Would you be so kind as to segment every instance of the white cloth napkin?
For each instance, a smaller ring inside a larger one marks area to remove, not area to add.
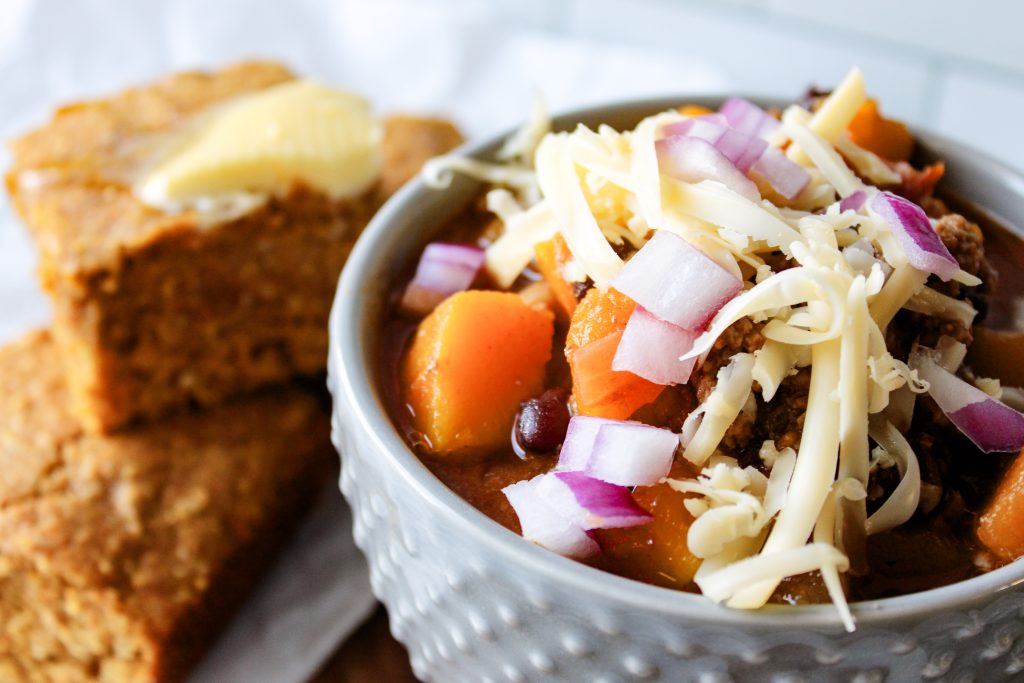
[[[535,93],[542,93],[551,111],[631,97],[728,90],[726,80],[707,64],[520,29],[507,9],[515,3],[487,3],[471,0],[340,0],[336,2],[253,0],[179,0],[171,4],[148,0],[6,0],[0,3],[0,137],[6,139],[43,122],[56,105],[75,99],[103,95],[176,69],[219,66],[244,58],[263,57],[281,60],[301,73],[366,94],[381,112],[433,113],[453,117],[471,137],[489,134],[514,126],[528,114]],[[347,635],[368,615],[373,605],[364,564],[351,539],[349,512],[337,496],[327,497],[282,556],[275,568],[192,678],[192,683],[298,683],[308,678]],[[30,243],[5,199],[0,200],[0,343],[49,320],[49,308],[33,277],[35,258]]]

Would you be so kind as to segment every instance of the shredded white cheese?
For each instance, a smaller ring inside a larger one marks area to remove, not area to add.
[[[704,595],[717,602],[725,603],[731,607],[754,608],[763,606],[764,601],[746,599],[751,581],[758,581],[775,586],[784,578],[809,572],[831,566],[840,571],[846,571],[849,565],[848,558],[833,546],[823,543],[811,543],[780,551],[763,551],[759,554],[736,561],[712,573],[696,577],[695,581]]]
[[[849,168],[831,144],[815,133],[810,128],[795,124],[784,124],[784,130],[818,169],[835,189],[841,197],[846,197],[858,191],[863,191],[865,187]]]
[[[551,120],[547,112],[543,96],[538,92],[534,99],[531,116],[525,124],[506,140],[495,156],[500,161],[512,162],[529,167],[532,163],[533,156],[543,137],[551,131]]]
[[[878,295],[871,301],[870,308],[872,317],[880,328],[884,329],[896,314],[924,285],[928,276],[926,272],[918,270],[907,263],[896,267]]]
[[[588,204],[580,184],[578,166],[566,151],[566,134],[553,134],[545,137],[538,149],[536,159],[538,184],[571,251],[597,286],[603,290],[623,265],[622,259],[616,254],[604,236]]]
[[[429,159],[423,166],[421,173],[425,183],[436,189],[444,189],[450,186],[457,172],[487,183],[512,187],[522,190],[527,190],[535,184],[536,178],[533,170],[505,165],[490,163],[456,155],[445,155]]]
[[[713,454],[728,429],[736,419],[750,395],[754,358],[752,354],[736,354],[729,363],[719,371],[715,388],[701,406],[687,417],[687,422],[691,425],[699,421],[693,436],[684,440],[684,457],[695,464],[701,465]],[[684,435],[689,431],[684,425]]]
[[[540,202],[524,212],[507,215],[505,233],[486,250],[486,266],[498,285],[504,288],[509,288],[522,271],[534,258],[534,246],[539,242],[552,238],[560,229],[547,202]]]
[[[870,417],[871,435],[888,456],[893,458],[901,476],[900,482],[889,497],[866,521],[866,530],[869,535],[880,533],[900,525],[909,520],[917,508],[920,499],[921,485],[920,470],[917,458],[906,439],[890,422],[880,415],[874,415]]]
[[[840,562],[823,562],[819,569],[831,599],[838,609],[841,619],[847,632],[855,632],[855,623],[846,600],[839,573]],[[827,496],[812,535],[813,542],[828,547],[835,547],[836,507],[837,509],[836,491],[832,490]],[[850,561],[844,556],[847,561],[847,568]]]
[[[832,339],[816,344],[812,349],[811,381],[804,427],[786,506],[782,509],[761,551],[763,556],[795,550],[804,546],[816,523],[835,476],[839,445],[839,406],[830,396],[839,379],[840,339]],[[753,578],[731,597],[730,604],[743,605],[763,605],[777,586],[781,577],[771,574],[761,579]],[[833,551],[846,563],[846,557],[830,546]]]
[[[799,357],[799,347],[768,339],[761,349],[754,352],[755,361],[752,371],[752,378],[759,384],[763,401],[771,401],[783,380],[795,372]]]
[[[888,165],[876,154],[859,146],[850,138],[848,133],[844,132],[833,141],[836,149],[853,165],[860,175],[866,177],[869,181],[878,186],[895,185],[901,182],[901,176]]]
[[[661,181],[668,199],[679,212],[749,237],[769,247],[776,247],[791,256],[793,243],[802,241],[802,237],[785,222],[767,210],[764,205],[750,200],[715,181],[707,180],[694,184],[665,178]]]
[[[865,83],[861,71],[854,67],[843,81],[823,102],[808,123],[809,129],[829,142],[833,144],[846,129],[866,99]],[[788,156],[796,162],[806,164],[808,159],[797,144],[788,149]]]
[[[904,308],[915,312],[948,320],[957,321],[967,328],[971,327],[977,312],[968,301],[960,300],[940,293],[928,287],[920,287],[904,305]]]

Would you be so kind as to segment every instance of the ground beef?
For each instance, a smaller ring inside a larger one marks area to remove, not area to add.
[[[796,261],[788,257],[782,251],[778,251],[760,255],[764,262],[776,273],[782,272],[799,265]]]
[[[744,317],[725,330],[715,343],[703,364],[696,368],[691,377],[690,383],[696,390],[697,399],[701,402],[705,401],[716,385],[718,371],[727,364],[735,354],[744,352],[751,353],[761,348],[765,340],[761,330],[763,325]],[[741,413],[728,429],[723,437],[720,448],[724,453],[739,457],[747,451],[756,430],[758,414]]]
[[[726,329],[716,341],[704,362],[694,370],[690,382],[696,389],[698,401],[703,402],[715,387],[719,370],[726,365],[735,354],[745,352],[751,353],[761,348],[765,340],[762,331],[763,324],[753,322],[745,316]]]
[[[799,444],[807,408],[811,371],[805,367],[783,381],[771,401],[766,403],[758,396],[758,413],[760,417],[755,441],[758,448],[766,440],[773,440],[779,449],[787,447],[797,448]]]
[[[765,468],[758,454],[762,445],[767,440],[773,441],[777,448],[798,448],[801,438],[808,401],[810,370],[805,368],[784,380],[770,402],[765,402],[755,382],[754,389],[756,412],[750,414],[742,413],[727,431],[720,445],[720,450],[738,459],[741,465]]]
[[[772,439],[780,450],[787,446],[797,448],[800,444],[800,436],[804,428],[804,415],[807,411],[807,398],[811,375],[807,368],[785,379],[769,402],[762,400],[760,387],[755,384],[756,413],[740,413],[721,439],[720,451],[738,459],[742,465],[760,465],[759,453],[763,442]],[[765,339],[761,331],[763,326],[743,317],[727,329],[717,341],[702,366],[693,371],[691,381],[699,401],[706,400],[717,384],[718,372],[737,353],[752,353],[764,345]]]
[[[944,244],[963,270],[982,279],[982,284],[976,288],[966,288],[962,285],[952,281],[945,283],[937,282],[929,284],[942,293],[958,298],[969,298],[973,295],[985,300],[993,291],[996,279],[996,273],[985,257],[984,248],[984,237],[979,226],[959,214],[947,214],[937,221],[936,229]]]
[[[937,197],[932,196],[923,198],[920,202],[920,206],[924,209],[925,213],[931,218],[938,219],[946,215],[951,213],[951,210],[943,200]]]
[[[774,440],[778,448],[798,446],[806,410],[810,375],[809,370],[803,369],[783,381],[772,401],[765,403],[756,384],[754,392],[756,411],[751,413],[741,413],[727,431],[722,440],[720,450],[739,459],[744,464],[760,464],[758,453],[764,440]],[[751,353],[761,348],[765,340],[761,331],[762,326],[744,317],[728,328],[717,341],[704,364],[695,370],[691,382],[696,389],[697,399],[703,402],[715,387],[718,372],[735,354],[745,352]]]
[[[909,329],[917,331],[916,340],[920,345],[934,348],[941,337],[947,336],[962,344],[969,346],[973,341],[973,335],[970,328],[957,321],[943,320],[929,316],[912,313],[906,316]]]
[[[755,444],[754,439],[757,422],[757,414],[741,412],[725,432],[719,446],[720,451],[738,458],[744,465],[752,463],[747,457],[748,453],[758,450],[760,442]]]
[[[984,252],[984,238],[979,226],[959,214],[946,214],[937,221],[936,229],[944,244],[963,270],[982,279],[982,284],[977,287],[967,287],[954,281],[944,282],[933,276],[927,284],[937,291],[952,297],[970,301],[978,312],[976,323],[984,318],[987,308],[987,304],[995,285],[996,273],[986,258]],[[941,336],[948,336],[969,346],[973,340],[972,331],[961,323],[905,311],[897,314],[887,331],[887,343],[891,352],[898,358],[906,359],[914,340],[926,346],[934,346]]]

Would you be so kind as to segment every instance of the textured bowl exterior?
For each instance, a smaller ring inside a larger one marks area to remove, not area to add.
[[[555,680],[597,682],[628,681],[699,681],[703,683],[763,681],[1024,681],[1024,563],[1017,563],[975,579],[924,593],[854,605],[859,627],[854,634],[844,633],[831,607],[773,607],[749,613],[719,607],[701,597],[649,586],[606,574],[539,549],[484,517],[435,479],[404,444],[383,409],[377,373],[382,311],[397,272],[479,188],[473,182],[458,180],[448,192],[430,191],[417,182],[406,187],[384,208],[361,239],[341,279],[332,317],[329,385],[334,397],[333,435],[343,458],[341,489],[354,511],[354,539],[369,560],[372,589],[388,608],[393,634],[408,647],[414,671],[422,680],[448,683]],[[951,162],[950,185],[1017,225],[1024,224],[1024,178],[990,159],[942,139],[921,134],[930,150]],[[562,128],[579,121],[630,127],[641,118],[682,100],[675,99],[610,106],[559,117]],[[465,149],[466,153],[486,155],[497,143],[493,141]]]

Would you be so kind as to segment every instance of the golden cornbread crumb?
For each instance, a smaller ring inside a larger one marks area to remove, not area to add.
[[[158,682],[183,680],[238,603],[243,599],[320,485],[334,458],[328,436],[328,422],[319,396],[298,387],[277,388],[200,413],[183,415],[107,437],[83,433],[67,409],[68,393],[61,376],[56,349],[48,333],[40,331],[0,350],[0,681],[77,681]]]
[[[377,191],[381,201],[385,200],[417,173],[427,159],[447,153],[462,143],[462,134],[447,120],[395,115],[383,121],[383,140],[381,148],[381,168]]]
[[[384,120],[380,179],[375,187],[355,199],[335,200],[299,184],[239,218],[209,225],[191,210],[172,215],[140,203],[131,187],[170,135],[204,107],[292,79],[292,75],[278,64],[252,62],[211,73],[188,72],[106,99],[61,108],[47,125],[12,143],[14,163],[7,177],[7,187],[40,252],[39,276],[54,305],[54,336],[68,374],[74,410],[89,431],[109,432],[137,419],[153,418],[191,404],[208,405],[265,385],[323,372],[327,351],[327,320],[339,272],[358,234],[383,200],[417,171],[427,158],[448,151],[462,139],[449,122],[402,117]]]

